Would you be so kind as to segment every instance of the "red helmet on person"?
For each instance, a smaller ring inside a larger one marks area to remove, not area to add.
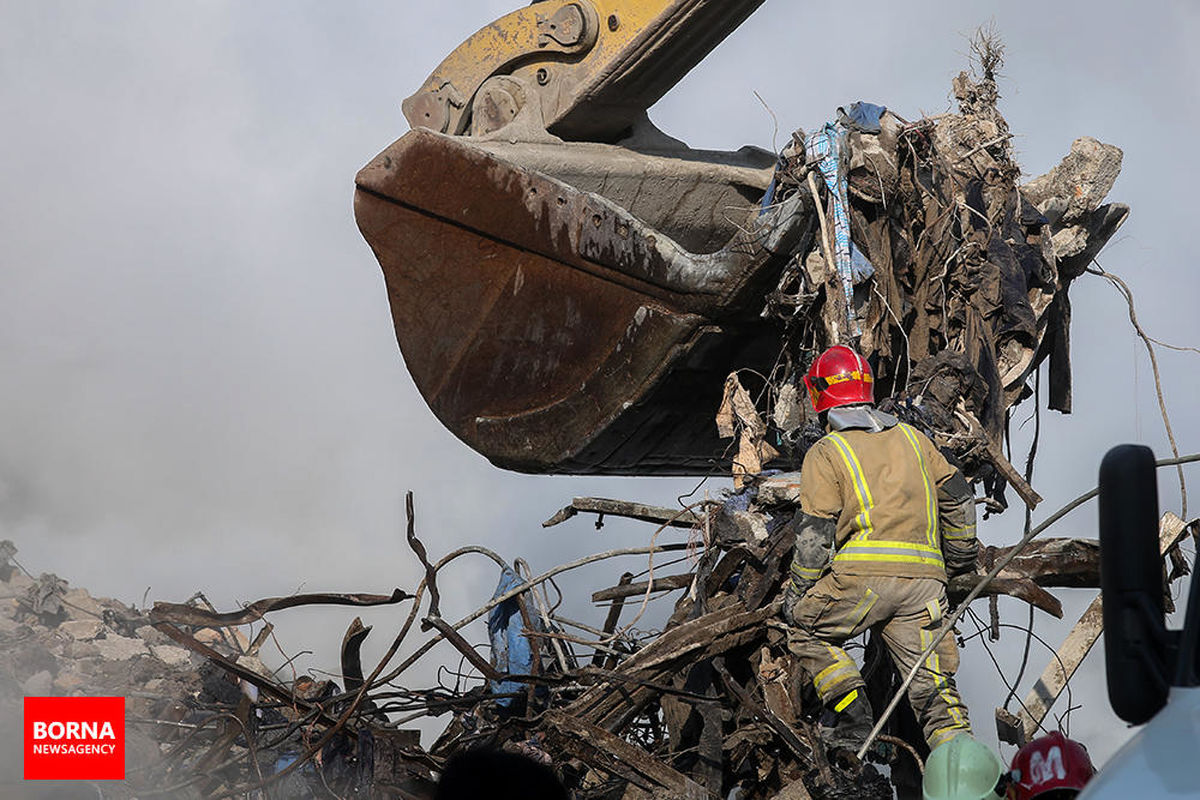
[[[1084,746],[1056,731],[1048,735],[1033,740],[1020,749],[1013,759],[1010,785],[1008,795],[1011,800],[1031,800],[1053,790],[1081,790],[1096,771]]]
[[[864,358],[850,347],[838,345],[829,348],[814,360],[804,380],[815,411],[820,412],[836,407],[874,402],[873,377],[870,366]]]

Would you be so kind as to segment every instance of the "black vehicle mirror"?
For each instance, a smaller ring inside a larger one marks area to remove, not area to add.
[[[1126,444],[1111,449],[1102,460],[1099,475],[1099,507],[1100,563],[1107,680],[1110,703],[1115,713],[1125,721],[1139,725],[1151,718],[1165,705],[1173,671],[1165,619],[1162,560],[1159,549],[1157,492],[1154,454],[1147,446]]]

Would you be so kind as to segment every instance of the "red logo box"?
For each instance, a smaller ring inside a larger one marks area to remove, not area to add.
[[[125,776],[125,697],[24,697],[24,779],[48,779],[124,780]]]

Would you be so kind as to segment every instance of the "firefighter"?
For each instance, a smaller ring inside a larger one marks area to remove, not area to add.
[[[874,407],[872,371],[864,358],[849,347],[835,346],[820,354],[803,380],[827,433],[807,452],[801,472],[800,507],[791,520],[797,538],[781,611],[789,625],[788,647],[808,674],[834,722],[822,731],[831,749],[857,750],[864,744],[873,724],[860,670],[841,645],[869,628],[880,634],[901,674],[906,676],[940,628],[947,611],[946,579],[975,568],[977,548],[973,489],[923,433]],[[953,680],[959,657],[953,636],[945,636],[910,683],[908,695],[931,748],[970,731],[968,713]]]

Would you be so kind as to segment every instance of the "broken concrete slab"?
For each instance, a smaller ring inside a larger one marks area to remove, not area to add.
[[[83,588],[68,589],[62,598],[68,618],[76,620],[83,620],[88,621],[101,619],[105,608],[98,602]]]
[[[71,641],[64,644],[60,653],[62,658],[77,660],[95,658],[101,657],[101,649],[92,641]]]
[[[135,638],[125,637],[110,633],[103,638],[94,640],[93,644],[97,647],[102,658],[112,661],[124,661],[142,655],[149,655],[149,651],[143,641]]]
[[[97,638],[106,628],[99,619],[91,619],[73,619],[65,621],[58,626],[58,630],[76,640],[86,641]]]
[[[79,692],[86,691],[88,687],[94,684],[94,678],[86,675],[78,671],[72,670],[73,671],[64,672],[54,679],[53,687],[56,692],[63,695],[69,695]]]
[[[151,653],[157,658],[167,664],[173,666],[181,666],[190,662],[191,654],[185,649],[172,645],[150,645]]]
[[[135,632],[137,636],[150,645],[163,644],[167,644],[171,641],[155,628],[150,625],[145,625],[136,628]]]
[[[1055,224],[1067,225],[1084,221],[1097,209],[1114,184],[1121,170],[1123,155],[1121,149],[1089,137],[1081,137],[1074,141],[1067,156],[1049,172],[1030,181],[1021,187],[1023,195]]]

